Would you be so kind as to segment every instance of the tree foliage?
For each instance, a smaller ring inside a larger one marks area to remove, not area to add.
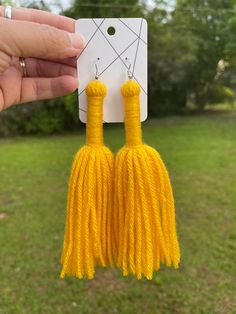
[[[149,12],[150,26],[151,36],[155,37],[150,39],[151,49],[151,54],[150,58],[151,68],[151,76],[150,85],[154,82],[153,93],[151,100],[156,98],[163,110],[180,111],[185,107],[190,99],[194,102],[197,107],[202,108],[207,104],[212,102],[211,96],[213,90],[221,90],[217,86],[224,86],[233,87],[232,80],[230,73],[233,69],[233,62],[235,45],[231,46],[230,42],[235,42],[236,32],[232,30],[234,23],[234,11],[235,1],[228,1],[216,0],[212,1],[202,0],[178,0],[172,12],[168,13],[166,9],[163,13],[156,9]],[[217,75],[217,69],[220,59],[224,62],[228,61],[230,66],[226,69]],[[219,102],[224,96],[216,93],[219,97]],[[225,89],[221,89],[223,95]],[[153,104],[152,109],[156,112]],[[218,98],[214,96],[214,101]]]

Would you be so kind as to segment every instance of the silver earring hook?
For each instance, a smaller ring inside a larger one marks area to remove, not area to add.
[[[127,57],[124,59],[128,62],[129,62],[128,68],[127,71],[128,78],[131,79],[133,78],[133,74],[131,70],[131,63]]]
[[[98,68],[98,64],[97,64],[100,59],[98,56],[96,63],[95,64],[95,70],[96,70],[95,74],[95,78],[96,80],[99,79],[99,73]]]

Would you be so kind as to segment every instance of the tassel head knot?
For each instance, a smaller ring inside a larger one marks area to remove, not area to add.
[[[123,84],[121,88],[121,92],[123,96],[124,97],[128,97],[139,96],[141,90],[139,84],[133,80],[130,79]]]
[[[86,89],[86,93],[88,97],[99,97],[104,98],[106,96],[107,90],[106,85],[100,81],[98,80],[94,80],[87,85]]]

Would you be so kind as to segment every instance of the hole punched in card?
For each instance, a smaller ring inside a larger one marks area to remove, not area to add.
[[[83,35],[85,42],[85,47],[81,54],[77,60],[79,87],[78,91],[79,97],[79,116],[81,121],[86,123],[86,97],[85,90],[87,83],[97,78],[107,85],[107,94],[104,100],[103,117],[103,121],[108,123],[124,121],[123,101],[120,91],[122,84],[130,77],[138,83],[141,89],[140,100],[140,118],[143,122],[147,117],[148,90],[147,47],[147,23],[145,19],[141,18],[97,18],[93,19],[80,19],[76,21],[76,31]]]

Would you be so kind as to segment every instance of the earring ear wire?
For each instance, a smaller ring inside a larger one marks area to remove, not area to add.
[[[131,70],[131,63],[128,57],[125,58],[125,59],[128,63],[129,61],[129,64],[127,70],[127,74],[129,79],[133,79],[133,74]]]
[[[95,79],[98,80],[99,78],[98,64],[98,61],[100,61],[100,58],[98,57],[96,62],[95,63]]]

